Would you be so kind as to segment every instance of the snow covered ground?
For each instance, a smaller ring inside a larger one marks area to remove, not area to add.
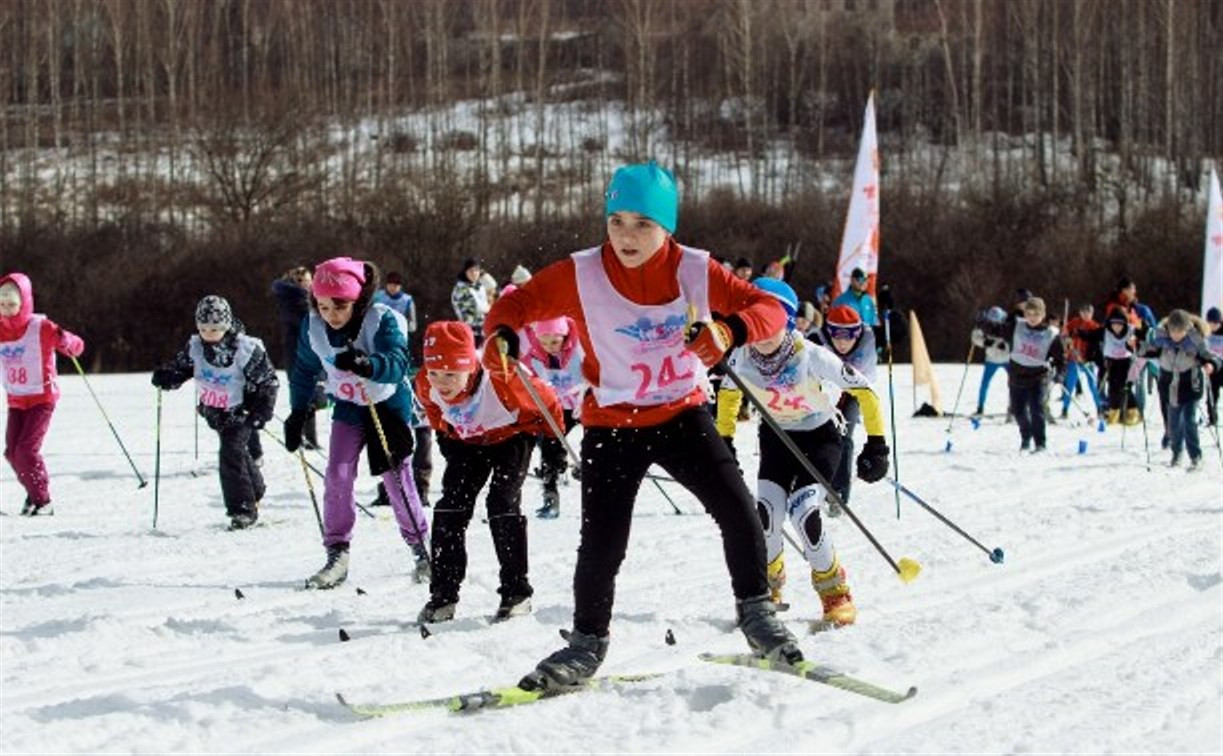
[[[851,505],[894,556],[916,559],[925,569],[905,586],[846,518],[831,524],[859,609],[859,625],[834,632],[806,634],[819,606],[798,556],[789,553],[788,621],[811,658],[892,688],[919,687],[916,699],[892,706],[791,677],[701,663],[700,651],[743,651],[715,527],[686,492],[663,482],[687,516],[674,516],[659,490],[647,482],[638,501],[630,551],[620,579],[606,673],[667,672],[652,680],[519,708],[464,716],[433,712],[363,722],[335,703],[336,690],[361,703],[430,697],[514,682],[560,643],[556,629],[569,626],[578,516],[576,484],[563,489],[561,518],[529,523],[535,614],[491,627],[485,621],[497,604],[495,561],[487,528],[476,518],[468,535],[471,563],[457,619],[425,640],[409,623],[428,596],[408,579],[412,561],[385,509],[358,521],[349,583],[332,592],[299,591],[302,580],[321,565],[323,553],[299,465],[266,437],[264,527],[228,533],[212,461],[216,437],[202,427],[197,479],[190,389],[165,395],[160,519],[152,531],[152,486],[140,489],[80,378],[63,377],[64,395],[45,446],[57,512],[53,518],[17,518],[23,495],[6,465],[0,478],[0,751],[419,752],[1222,752],[1223,748],[1223,475],[1213,437],[1204,436],[1206,469],[1195,474],[1165,468],[1158,420],[1151,419],[1152,467],[1146,470],[1142,429],[1098,431],[1086,423],[1053,426],[1047,455],[1019,455],[1016,428],[989,417],[978,427],[957,419],[947,454],[947,419],[913,419],[908,366],[896,370],[901,480],[986,545],[1006,549],[1001,567],[917,506],[902,501],[901,519],[886,485],[856,485]],[[153,476],[154,393],[145,374],[90,379],[144,475]],[[756,468],[754,422],[740,425],[738,444],[749,476]],[[939,369],[944,394],[953,397],[962,369],[950,364]],[[523,508],[538,506],[540,483],[529,479]],[[988,409],[1002,412],[1005,387],[996,382]],[[965,407],[979,380],[976,370],[969,375]]]

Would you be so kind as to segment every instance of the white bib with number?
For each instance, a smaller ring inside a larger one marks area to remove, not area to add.
[[[397,384],[378,383],[361,377],[351,372],[338,369],[335,365],[335,356],[343,350],[331,345],[327,337],[327,325],[316,312],[311,312],[308,333],[311,347],[321,360],[326,377],[326,392],[338,399],[363,406],[380,403],[392,397],[396,392]],[[384,305],[373,302],[365,313],[358,335],[354,342],[355,346],[367,354],[375,353],[374,339],[379,327],[383,314],[388,313],[394,318],[402,334],[407,335],[406,321],[404,316]]]
[[[40,342],[41,328],[45,316],[37,314],[30,316],[25,332],[20,339],[7,342],[0,342],[0,363],[3,369],[3,384],[7,392],[13,396],[29,396],[43,393],[45,380]]]
[[[708,252],[681,246],[682,256],[678,270],[680,297],[670,302],[658,305],[641,305],[628,300],[614,289],[602,262],[601,247],[574,253],[578,294],[587,324],[599,324],[588,329],[595,357],[599,364],[599,385],[592,387],[596,401],[602,406],[628,403],[637,406],[654,406],[676,401],[690,394],[698,385],[705,372],[699,360],[685,346],[689,304],[696,307],[698,320],[709,320],[708,283]]]
[[[210,363],[206,358],[202,339],[197,335],[190,337],[188,352],[193,362],[194,372],[193,376],[197,387],[197,398],[200,405],[222,410],[229,410],[242,405],[244,396],[244,371],[252,356],[256,346],[262,347],[262,343],[259,339],[241,334],[236,339],[237,347],[231,364],[226,367],[219,367]]]
[[[465,439],[481,436],[494,429],[512,425],[517,419],[517,412],[512,412],[506,408],[495,391],[491,389],[491,379],[488,371],[483,371],[478,385],[471,395],[458,403],[448,404],[434,388],[430,387],[430,398],[441,409],[444,419],[452,426],[459,437]]]

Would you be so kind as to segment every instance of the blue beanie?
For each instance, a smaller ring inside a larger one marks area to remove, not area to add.
[[[1218,307],[1210,307],[1206,313],[1206,319],[1208,323],[1218,323],[1223,322],[1223,314]]]
[[[605,215],[609,216],[616,212],[625,211],[636,213],[649,218],[657,223],[669,233],[674,233],[677,224],[678,208],[678,194],[673,175],[652,161],[648,163],[627,165],[616,170],[605,194]]]
[[[776,298],[782,305],[787,314],[787,329],[794,329],[798,308],[798,299],[796,293],[788,284],[781,280],[765,277],[754,280],[754,285]]]

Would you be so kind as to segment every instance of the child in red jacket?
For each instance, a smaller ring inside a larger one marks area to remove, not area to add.
[[[54,514],[49,489],[49,477],[40,449],[60,394],[56,381],[55,351],[74,358],[81,354],[85,345],[79,337],[61,328],[44,315],[33,313],[32,285],[25,274],[11,273],[0,278],[0,365],[3,371],[2,381],[8,398],[8,411],[4,454],[27,493],[21,514],[31,516]]]
[[[787,314],[773,296],[732,275],[704,251],[682,246],[672,238],[678,216],[678,194],[672,175],[653,163],[624,166],[615,172],[605,197],[607,241],[542,269],[516,291],[497,300],[483,323],[490,345],[503,340],[516,355],[518,330],[531,322],[568,315],[575,322],[584,353],[583,372],[590,386],[582,405],[582,523],[574,583],[575,597],[574,626],[568,645],[545,658],[518,685],[531,690],[562,688],[586,681],[596,673],[608,650],[615,578],[627,548],[634,500],[649,466],[657,463],[700,500],[720,529],[740,627],[752,649],[763,656],[793,662],[802,658],[793,635],[776,616],[767,581],[765,543],[756,503],[705,405],[709,400],[702,386],[706,369],[719,362],[728,349],[768,337],[785,327]],[[702,324],[692,329],[690,313]]]
[[[433,515],[431,598],[417,617],[423,624],[453,619],[467,565],[465,535],[480,489],[492,477],[486,505],[495,550],[500,564],[500,604],[494,620],[530,613],[533,590],[528,579],[527,519],[521,514],[521,492],[534,446],[534,435],[549,431],[547,422],[517,373],[498,353],[490,352],[487,364],[481,365],[476,352],[474,334],[467,324],[455,321],[432,322],[424,333],[424,369],[416,374],[416,393],[437,436],[438,447],[447,462],[442,481],[443,492]],[[550,386],[531,376],[530,381],[558,426],[564,423],[561,406]]]

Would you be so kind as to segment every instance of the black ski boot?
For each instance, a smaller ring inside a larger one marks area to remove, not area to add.
[[[27,497],[20,515],[29,516],[48,516],[54,514],[54,510],[51,502],[49,501],[39,504],[34,503]]]
[[[791,664],[795,664],[803,659],[802,652],[798,647],[795,637],[775,615],[776,607],[768,593],[763,595],[738,601],[736,609],[739,627],[753,652],[762,657]]]
[[[559,515],[559,493],[554,489],[544,491],[543,500],[545,504],[534,512],[538,518],[545,519],[556,519]]]
[[[535,669],[519,681],[519,687],[527,691],[564,689],[581,685],[593,677],[606,656],[609,645],[609,637],[589,635],[575,630],[568,635],[568,645],[542,660]]]
[[[426,604],[418,614],[417,622],[422,625],[449,621],[454,618],[457,607],[457,601],[433,597]]]

